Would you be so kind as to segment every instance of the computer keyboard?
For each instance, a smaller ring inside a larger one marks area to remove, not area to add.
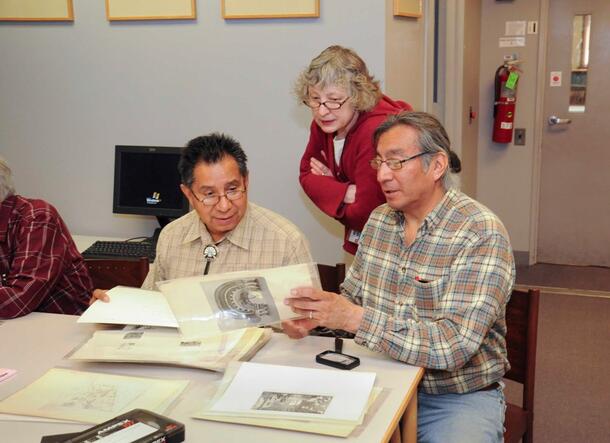
[[[117,241],[96,241],[88,248],[82,252],[83,258],[121,258],[119,257],[131,258],[148,257],[151,264],[155,258],[155,245],[151,242],[139,242]]]

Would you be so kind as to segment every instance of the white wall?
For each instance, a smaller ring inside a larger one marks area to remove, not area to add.
[[[385,85],[384,92],[392,98],[402,100],[410,104],[414,109],[419,111],[424,109],[425,97],[425,59],[424,55],[425,47],[425,24],[423,18],[393,16],[393,0],[386,0],[386,22],[385,39],[386,43],[385,72]]]
[[[298,184],[298,164],[308,136],[309,112],[291,96],[291,86],[299,71],[324,48],[335,43],[351,47],[363,57],[376,77],[384,81],[384,37],[385,3],[362,0],[342,0],[322,1],[320,19],[223,21],[218,0],[199,0],[197,21],[107,22],[103,1],[74,1],[75,23],[0,23],[0,152],[12,165],[19,194],[47,199],[57,207],[73,233],[127,237],[151,234],[156,222],[148,217],[112,215],[112,189],[115,144],[182,146],[193,137],[213,131],[225,131],[240,140],[249,156],[251,199],[292,219],[309,236],[316,261],[331,263],[343,260],[341,227],[312,206]]]

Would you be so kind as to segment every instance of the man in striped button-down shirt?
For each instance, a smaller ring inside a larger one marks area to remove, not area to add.
[[[7,163],[0,157],[0,319],[21,317],[34,311],[69,314],[81,314],[86,307],[93,285],[82,257],[76,247],[67,227],[54,207],[43,200],[25,198],[15,194],[11,171]]]
[[[285,324],[285,332],[296,338],[303,336],[310,328],[321,325],[355,333],[355,341],[361,345],[387,354],[394,358],[426,369],[418,397],[418,441],[487,442],[503,441],[504,399],[501,380],[507,369],[505,308],[514,282],[514,262],[508,235],[500,220],[486,207],[452,188],[450,172],[460,172],[460,159],[451,150],[447,135],[441,124],[429,114],[413,112],[389,117],[375,132],[376,157],[371,162],[388,203],[373,211],[362,233],[358,253],[342,287],[342,296],[309,288],[297,288],[286,302],[308,318]]]

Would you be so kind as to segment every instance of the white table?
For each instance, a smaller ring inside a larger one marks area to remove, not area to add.
[[[75,323],[77,316],[53,314],[33,313],[21,318],[4,321],[0,326],[1,357],[0,366],[19,370],[17,376],[0,384],[0,399],[5,398],[44,374],[51,367],[63,367],[73,369],[128,375],[190,380],[191,384],[168,415],[186,425],[186,441],[194,443],[209,442],[287,443],[292,442],[339,442],[343,439],[299,432],[208,421],[189,418],[192,413],[199,408],[200,400],[212,382],[220,381],[222,374],[201,370],[170,366],[116,363],[83,363],[64,360],[63,357],[79,343],[89,338],[96,326]],[[364,424],[356,429],[345,442],[387,442],[405,410],[410,436],[406,441],[415,441],[417,386],[423,374],[423,369],[397,362],[383,355],[371,352],[355,344],[347,339],[343,347],[345,353],[357,356],[361,359],[361,365],[354,370],[377,372],[376,384],[385,388],[367,415]],[[296,341],[291,340],[282,334],[274,334],[271,340],[251,361],[307,367],[323,367],[315,363],[315,355],[334,346],[333,338],[311,337]],[[0,440],[13,443],[38,442],[43,435],[73,432],[87,429],[87,425],[42,422],[0,421]]]

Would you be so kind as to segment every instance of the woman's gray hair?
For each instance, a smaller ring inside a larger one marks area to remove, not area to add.
[[[382,95],[379,84],[369,72],[365,63],[354,50],[337,45],[333,45],[321,52],[299,76],[294,86],[294,92],[299,101],[306,101],[309,97],[309,87],[315,87],[324,88],[330,86],[337,86],[345,88],[355,109],[364,112],[371,110],[379,101]]]
[[[433,154],[442,153],[446,155],[448,159],[448,167],[442,178],[442,185],[446,190],[455,186],[453,174],[461,172],[461,161],[455,152],[450,149],[450,141],[447,133],[440,121],[430,114],[423,112],[406,111],[388,117],[376,130],[374,134],[374,146],[376,147],[380,137],[394,127],[401,125],[407,126],[416,130],[418,134],[418,142],[419,146],[423,152],[428,152]],[[422,160],[423,168],[427,171],[431,163],[432,159],[430,155],[423,155]]]
[[[11,170],[6,161],[0,156],[0,202],[4,201],[5,198],[15,193]]]

